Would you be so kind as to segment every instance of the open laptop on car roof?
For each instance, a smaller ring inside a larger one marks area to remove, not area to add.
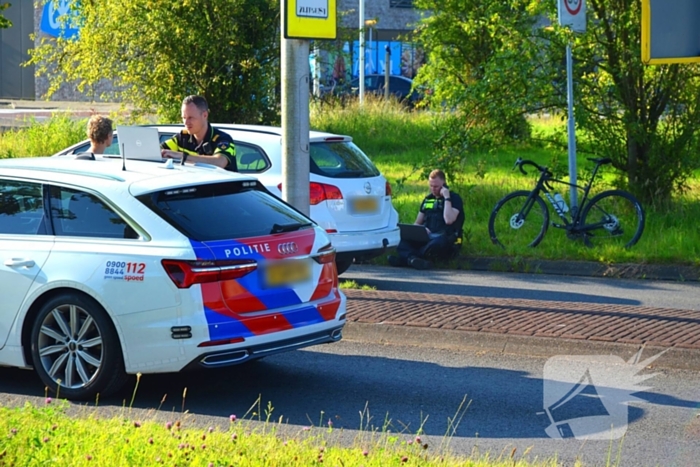
[[[133,126],[117,126],[117,131],[119,139],[119,144],[122,155],[127,159],[133,159],[154,161],[161,162],[162,160],[159,135],[158,129],[153,127]]]

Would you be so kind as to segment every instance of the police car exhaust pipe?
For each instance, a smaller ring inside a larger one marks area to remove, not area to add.
[[[249,354],[247,350],[238,350],[233,352],[218,353],[214,355],[210,355],[203,358],[200,362],[201,365],[208,368],[212,368],[220,366],[225,366],[241,362],[249,358]]]
[[[341,339],[342,337],[342,329],[335,329],[331,334],[331,338],[336,341]]]

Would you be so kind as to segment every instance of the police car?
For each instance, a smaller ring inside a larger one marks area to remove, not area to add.
[[[398,225],[398,214],[392,204],[392,194],[390,184],[371,161],[349,136],[310,131],[310,217],[320,225],[330,236],[337,253],[336,261],[339,275],[348,269],[353,262],[378,256],[397,246],[400,240]],[[249,174],[259,179],[274,195],[281,196],[282,168],[282,131],[280,127],[247,125],[213,124],[213,126],[230,134],[236,145],[237,164],[239,172]],[[161,142],[167,140],[182,129],[182,125],[157,125]],[[90,142],[85,140],[62,151],[56,155],[80,153],[88,150]],[[105,154],[120,155],[119,136],[115,134],[112,145],[106,149]]]
[[[338,285],[334,249],[324,229],[267,191],[258,179],[217,169],[179,164],[82,157],[0,159],[0,292],[0,365],[34,369],[49,390],[65,398],[88,399],[118,391],[128,374],[174,372],[192,368],[213,368],[240,363],[283,351],[340,340],[346,317],[346,300]]]

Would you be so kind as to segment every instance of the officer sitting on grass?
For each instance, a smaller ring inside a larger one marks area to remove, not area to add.
[[[429,174],[429,183],[430,193],[423,200],[418,214],[414,224],[425,226],[430,240],[426,243],[419,243],[402,239],[399,244],[396,251],[399,256],[388,256],[388,262],[393,266],[408,266],[422,270],[432,268],[431,259],[447,259],[452,256],[457,245],[461,243],[462,228],[464,221],[463,201],[457,193],[451,193],[445,182],[445,175],[442,170],[436,169]]]

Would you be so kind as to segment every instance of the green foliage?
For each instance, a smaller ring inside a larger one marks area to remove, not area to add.
[[[74,83],[81,92],[98,93],[97,89],[104,89],[104,80],[111,80],[115,87],[96,96],[106,100],[115,98],[134,105],[141,112],[155,112],[165,121],[179,121],[181,99],[192,94],[202,94],[209,102],[212,122],[267,123],[278,121],[278,96],[275,91],[279,80],[279,2],[263,0],[110,0],[96,1],[72,0],[72,7],[81,30],[78,39],[43,39],[41,45],[32,51],[29,63],[35,64],[37,75],[48,76],[51,84],[48,94],[53,94],[63,83]]]
[[[573,54],[576,59],[576,122],[588,134],[590,143],[586,147],[590,152],[613,159],[615,165],[627,178],[621,181],[646,202],[664,203],[669,201],[672,193],[682,192],[691,173],[700,164],[698,140],[694,134],[700,120],[700,67],[694,64],[647,66],[641,62],[641,2],[637,0],[618,1],[608,0],[591,0],[587,3],[589,14],[588,28],[585,34],[573,37]]]
[[[532,35],[540,7],[538,2],[523,0],[504,2],[497,0],[416,0],[415,5],[430,12],[417,29],[416,36],[428,54],[428,63],[420,69],[415,83],[432,89],[432,106],[446,109],[439,140],[435,148],[433,165],[439,165],[449,172],[458,172],[470,155],[488,150],[504,143],[527,139],[531,133],[525,115],[532,110],[528,105],[536,79],[531,74],[532,66],[543,60]]]
[[[12,27],[12,24],[8,19],[3,16],[2,11],[8,8],[12,5],[11,4],[6,2],[4,3],[0,3],[0,29]]]
[[[699,140],[694,131],[700,121],[700,66],[691,64],[646,66],[641,62],[641,0],[592,0],[588,2],[588,27],[586,33],[577,35],[557,25],[556,2],[480,0],[415,0],[414,5],[431,12],[417,28],[417,36],[429,54],[428,64],[421,69],[417,81],[434,89],[432,106],[446,106],[452,113],[436,151],[436,156],[447,169],[461,167],[469,153],[478,153],[531,136],[524,116],[549,111],[567,111],[565,53],[567,44],[573,44],[575,117],[582,137],[579,152],[602,157],[611,157],[618,172],[617,186],[631,189],[644,203],[668,203],[672,194],[684,192],[690,172],[700,166]],[[560,136],[546,143],[565,153]],[[554,26],[546,27],[547,19]]]

